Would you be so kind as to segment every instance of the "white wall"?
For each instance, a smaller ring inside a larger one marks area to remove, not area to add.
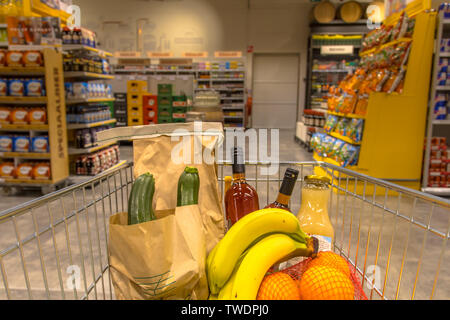
[[[143,29],[145,51],[171,50],[175,55],[179,55],[184,51],[208,51],[211,57],[216,50],[237,50],[246,53],[248,45],[254,45],[254,53],[300,53],[300,71],[299,114],[304,106],[305,86],[303,80],[306,76],[307,42],[309,31],[309,14],[313,4],[308,0],[168,0],[162,1],[130,0],[73,0],[73,4],[80,5],[82,25],[97,32],[102,48],[109,51],[136,51],[136,26],[139,19],[148,19]],[[252,56],[249,54],[247,61],[251,71]]]

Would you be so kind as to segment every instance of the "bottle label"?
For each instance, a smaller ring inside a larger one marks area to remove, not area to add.
[[[318,235],[311,235],[314,237],[318,239],[319,245],[319,252],[322,251],[331,251],[332,249],[332,241],[331,237],[329,237]]]

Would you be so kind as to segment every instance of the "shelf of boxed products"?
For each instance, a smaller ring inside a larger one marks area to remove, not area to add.
[[[71,183],[76,184],[84,183],[85,182],[92,179],[92,175],[71,175],[70,178]],[[125,160],[121,160],[116,164],[109,168],[103,171],[102,170],[102,174],[114,171],[117,168],[123,165],[128,161]]]
[[[85,123],[79,124],[67,124],[67,129],[70,130],[78,129],[91,128],[100,126],[113,124],[116,123],[116,119],[110,119],[108,120],[98,122],[90,123],[83,124]]]
[[[9,96],[0,96],[0,104],[15,104],[24,105],[47,104],[47,97],[29,97]]]
[[[79,148],[69,147],[68,150],[69,155],[85,154],[92,153],[94,152],[102,149],[115,144],[118,142],[116,141],[109,141],[109,142],[92,147],[88,148]]]
[[[0,123],[0,131],[48,131],[49,127],[47,124],[20,124],[4,124]]]
[[[75,71],[67,71],[65,72],[64,73],[64,78],[67,79],[88,80],[110,80],[114,79],[114,75],[102,74],[89,72]]]
[[[0,75],[5,76],[44,76],[45,74],[45,68],[43,67],[0,67]]]

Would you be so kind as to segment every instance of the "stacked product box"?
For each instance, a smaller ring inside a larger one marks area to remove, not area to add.
[[[155,95],[143,95],[143,117],[144,125],[153,124],[157,124],[158,122],[158,97]]]
[[[26,134],[0,134],[0,152],[6,152],[29,153],[29,152],[36,153],[49,153],[49,139],[47,135],[37,135],[32,137]]]
[[[111,114],[109,106],[103,105],[68,105],[67,108],[67,113],[66,117],[67,119],[67,123],[82,124],[92,123],[104,121],[111,119]]]
[[[450,188],[450,160],[449,153],[450,151],[445,137],[433,137],[431,140],[430,163],[429,171],[428,184],[429,187],[439,187]]]
[[[127,93],[114,93],[114,99],[115,97],[114,106],[114,117],[117,121],[115,125],[119,127],[123,126],[127,126],[128,121],[127,118]]]
[[[127,82],[127,110],[128,124],[129,126],[140,125],[144,125],[143,116],[143,96],[147,91],[148,85],[147,81],[139,80],[131,80]]]
[[[172,84],[158,84],[158,103],[157,101],[158,107],[158,123],[172,123],[172,103],[173,99],[172,95],[173,91],[173,87]]]
[[[186,122],[187,102],[187,98],[184,94],[179,96],[173,96],[172,99],[172,116],[173,122]]]
[[[19,163],[15,166],[14,161],[7,161],[0,162],[0,178],[4,179],[37,180],[50,180],[51,176],[51,169],[49,161],[26,161]]]

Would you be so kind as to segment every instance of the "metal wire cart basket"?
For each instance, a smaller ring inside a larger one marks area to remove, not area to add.
[[[335,230],[334,251],[347,259],[358,270],[365,293],[369,299],[450,299],[450,251],[447,246],[449,237],[450,217],[450,201],[408,189],[323,162],[284,162],[279,164],[277,172],[272,176],[261,175],[260,169],[269,165],[260,163],[246,164],[247,180],[257,189],[261,207],[275,199],[286,167],[295,167],[301,172],[291,199],[290,209],[295,213],[299,211],[303,176],[319,171],[325,172],[332,177],[332,190],[329,208],[329,215]],[[133,166],[129,163],[97,176],[87,182],[69,187],[0,213],[0,299],[115,299],[109,270],[107,246],[109,216],[120,211],[126,211],[129,191],[133,182]],[[231,165],[220,162],[217,169],[220,187],[223,196],[224,176],[231,175]]]

